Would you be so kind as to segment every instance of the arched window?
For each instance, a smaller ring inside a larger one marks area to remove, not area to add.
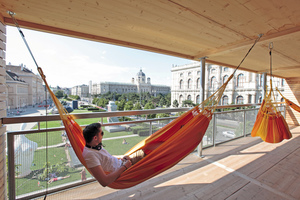
[[[192,73],[190,72],[188,72],[188,76],[191,76]]]
[[[223,85],[228,79],[228,75],[225,75],[223,78]]]
[[[190,78],[188,81],[188,89],[191,89],[192,80]]]
[[[259,103],[262,103],[262,97],[260,95],[259,100],[258,104]]]
[[[228,105],[228,95],[227,97],[226,95],[222,97],[222,105]]]
[[[179,89],[183,89],[183,80],[180,80],[179,87]]]
[[[198,78],[197,81],[197,89],[201,88],[200,87],[200,78]]]
[[[244,79],[244,74],[239,74],[237,77],[237,87],[243,87]]]
[[[242,96],[238,96],[237,99],[237,104],[243,104],[244,102],[243,103],[244,100]]]
[[[180,73],[180,77],[184,76],[183,75],[183,73]]]
[[[183,101],[183,96],[181,94],[179,97],[179,104],[181,105]]]
[[[214,76],[212,78],[211,76],[211,81],[210,84],[212,88],[213,86],[216,81],[216,77]]]
[[[216,73],[216,69],[211,69],[211,73],[214,74],[212,73]]]
[[[200,104],[200,95],[197,95],[196,99],[196,103],[199,104]]]
[[[187,100],[191,100],[191,95],[188,95]]]

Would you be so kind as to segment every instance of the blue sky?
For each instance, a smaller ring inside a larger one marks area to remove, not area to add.
[[[166,85],[171,86],[171,71],[172,65],[183,65],[193,62],[189,60],[128,48],[122,47],[96,42],[45,33],[26,29],[22,29],[28,43],[38,64],[43,70],[49,85],[53,86],[68,87],[84,84],[88,84],[91,79],[93,83],[106,81],[115,82],[131,83],[131,78],[134,78],[141,68],[146,75],[151,78],[151,84]],[[32,69],[33,73],[37,73],[36,67],[18,31],[16,27],[7,26],[7,35],[6,62],[15,65],[20,65],[22,62],[28,69]]]

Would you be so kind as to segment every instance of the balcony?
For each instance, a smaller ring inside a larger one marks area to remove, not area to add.
[[[13,124],[22,122],[38,124],[36,129],[7,132],[8,148],[9,193],[11,199],[42,198],[46,193],[50,199],[81,199],[85,198],[90,199],[96,198],[121,199],[134,197],[139,199],[164,197],[166,199],[170,196],[175,195],[182,198],[190,198],[200,195],[198,199],[203,199],[201,191],[218,185],[218,192],[227,191],[223,194],[217,194],[225,198],[233,196],[244,190],[243,188],[260,186],[257,190],[264,189],[278,197],[284,197],[284,192],[280,193],[276,188],[271,189],[274,184],[281,185],[275,181],[271,185],[260,178],[265,173],[269,174],[272,169],[276,170],[284,164],[289,154],[297,154],[296,146],[292,147],[292,143],[296,143],[298,127],[292,129],[294,139],[277,144],[268,144],[263,142],[258,138],[248,137],[255,119],[258,108],[235,110],[215,113],[202,142],[203,152],[200,147],[174,167],[163,173],[137,186],[124,190],[116,190],[102,187],[87,173],[87,180],[81,181],[79,172],[84,168],[77,162],[71,147],[66,147],[67,142],[54,140],[54,135],[59,135],[63,139],[63,127],[43,128],[43,122],[59,124],[59,115],[6,118],[2,121],[6,124]],[[135,135],[133,125],[146,127],[147,136],[176,117],[149,119],[136,116],[158,113],[176,113],[185,111],[190,108],[181,108],[179,109],[167,109],[98,113],[74,114],[75,118],[79,120],[94,119],[102,122],[104,127],[120,126],[125,127],[123,133],[116,133],[120,137],[115,137],[114,133],[107,133],[104,142],[111,153],[115,155],[122,155],[127,151],[121,140],[126,139],[132,147],[139,139],[143,139],[144,135]],[[31,172],[24,177],[20,177],[22,165],[18,164],[27,157],[21,155],[17,158],[15,145],[21,135],[40,141],[49,148],[38,147],[34,152],[34,160],[29,168]],[[39,178],[46,168],[45,163],[50,162],[49,166],[57,168],[57,162],[52,160],[62,160],[61,165],[67,166],[68,170],[60,173],[71,178],[47,184],[50,178]],[[106,117],[121,117],[123,116],[132,117],[133,121],[109,123],[104,123]],[[115,141],[121,146],[117,150],[109,149]],[[227,137],[222,133],[227,131],[234,132],[234,137]],[[249,106],[257,106],[255,105],[232,105],[226,107]],[[229,187],[227,182],[232,180],[236,183]],[[291,142],[291,149],[286,153],[286,148]],[[260,162],[266,158],[268,164]],[[179,195],[177,191],[187,191]],[[284,152],[277,155],[281,148]],[[217,109],[224,109],[226,106],[221,106]],[[287,198],[292,196],[287,193]],[[281,107],[283,114],[285,109]]]

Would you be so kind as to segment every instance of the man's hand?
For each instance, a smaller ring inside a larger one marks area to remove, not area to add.
[[[130,157],[127,155],[125,155],[122,159],[122,161],[130,160]]]

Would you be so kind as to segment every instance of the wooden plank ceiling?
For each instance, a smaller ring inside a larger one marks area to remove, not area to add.
[[[260,41],[240,68],[250,71],[260,73],[269,71],[269,43],[273,42],[274,46],[273,53],[273,75],[285,78],[300,77],[300,59],[299,55],[300,45],[300,0],[212,0],[110,0],[0,0],[0,15],[6,24],[13,25],[7,11],[12,11],[16,13],[15,17],[18,21],[21,27],[102,42],[170,55],[195,60],[207,56],[207,62],[227,66],[236,67],[240,62],[252,44],[259,34],[264,34]]]

